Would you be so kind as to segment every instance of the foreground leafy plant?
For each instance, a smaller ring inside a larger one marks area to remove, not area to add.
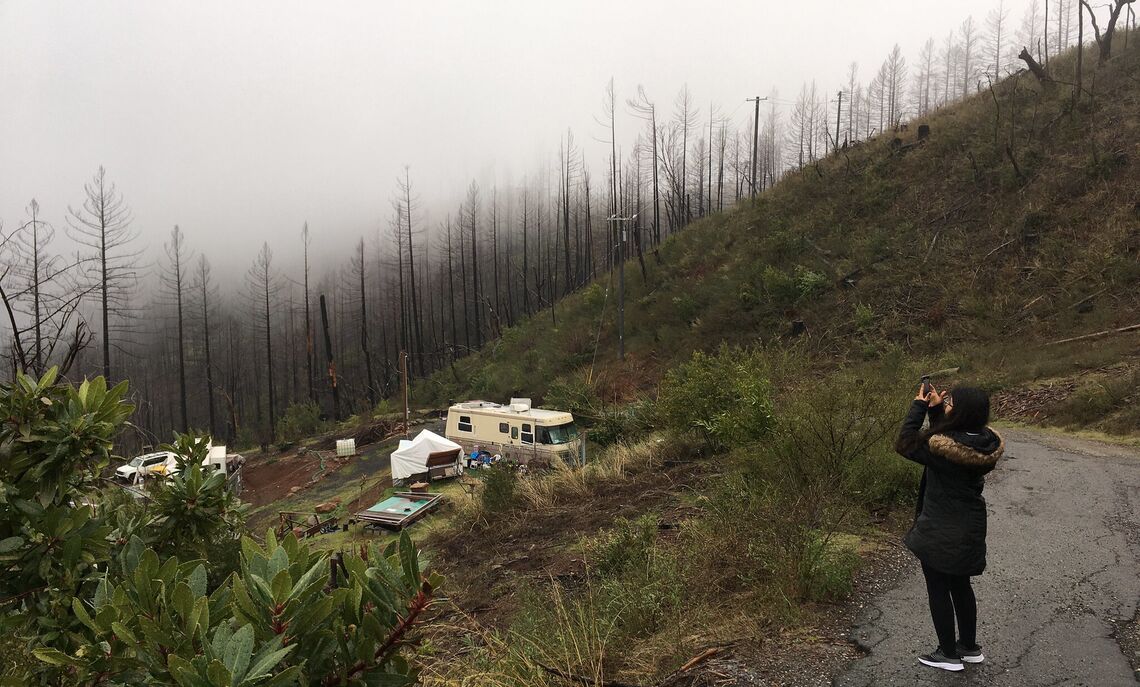
[[[71,597],[97,574],[97,563],[108,558],[110,528],[95,514],[90,495],[98,479],[99,471],[110,463],[113,438],[134,408],[122,400],[128,388],[124,382],[109,390],[101,377],[76,387],[56,384],[57,372],[53,368],[39,380],[20,374],[13,384],[0,387],[0,598],[0,629],[26,628],[48,643],[62,640],[76,624],[70,613]]]
[[[181,562],[174,556],[163,561],[136,537],[116,562],[116,570],[103,578],[90,599],[75,599],[71,608],[86,630],[77,634],[78,648],[70,654],[49,647],[35,650],[37,658],[64,669],[70,684],[102,684],[109,679],[130,684],[161,684],[185,687],[244,687],[299,684],[340,685],[404,685],[413,683],[417,674],[398,653],[443,579],[435,575],[422,577],[415,549],[406,534],[382,554],[378,549],[347,559],[335,585],[328,556],[311,550],[291,535],[279,542],[270,531],[264,548],[245,537],[240,571],[209,596],[206,592],[206,569],[201,560]]]
[[[311,551],[291,536],[279,542],[270,531],[264,547],[240,536],[240,504],[225,490],[223,474],[206,474],[202,467],[206,440],[183,435],[171,447],[179,457],[179,473],[155,487],[147,507],[115,489],[99,490],[98,472],[110,463],[113,438],[134,409],[123,401],[126,383],[109,390],[101,378],[75,387],[57,384],[54,370],[37,381],[21,374],[13,385],[0,387],[0,574],[0,628],[30,652],[4,664],[12,671],[0,677],[0,685],[177,685],[181,687],[249,687],[265,685],[404,685],[415,681],[416,671],[399,655],[443,579],[422,574],[416,550],[406,535],[386,550],[366,549],[332,567],[328,555]],[[209,577],[219,572],[214,559],[241,547],[240,562],[211,585]]]

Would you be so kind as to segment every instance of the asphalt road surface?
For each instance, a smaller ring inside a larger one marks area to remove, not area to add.
[[[923,579],[917,565],[899,586],[880,595],[868,606],[852,635],[858,644],[870,652],[833,683],[841,687],[976,685],[1020,687],[1047,686],[1134,687],[1140,679],[1132,664],[1140,662],[1139,647],[1120,637],[1135,636],[1140,588],[1140,451],[1080,440],[1006,430],[1006,457],[987,479],[986,494],[989,510],[988,569],[973,581],[979,605],[978,636],[986,657],[985,664],[967,666],[964,672],[952,673],[919,665],[915,657],[937,646],[929,615]]]

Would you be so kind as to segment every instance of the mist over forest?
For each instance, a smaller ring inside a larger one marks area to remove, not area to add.
[[[77,10],[49,3],[0,5],[0,88],[13,106],[0,115],[0,220],[3,226],[5,368],[38,371],[60,364],[72,379],[99,374],[131,381],[139,444],[164,442],[174,430],[200,429],[239,443],[272,443],[279,418],[296,404],[316,403],[324,416],[347,417],[395,395],[402,351],[407,351],[410,377],[423,378],[487,344],[523,318],[544,312],[624,259],[653,260],[657,245],[692,222],[733,205],[842,147],[852,146],[978,91],[1023,66],[1016,54],[1025,45],[1041,63],[1075,42],[1077,2],[1053,2],[1048,18],[1036,2],[928,3],[900,15],[888,2],[838,8],[734,7],[698,18],[658,4],[605,9],[613,20],[597,27],[584,7],[537,11],[517,2],[489,8],[434,2],[413,8],[302,8],[268,17],[264,8],[189,11],[162,4]],[[799,33],[762,30],[794,16],[795,24],[816,26],[819,49],[795,50]],[[568,42],[569,29],[586,23],[598,36],[586,45]],[[867,27],[857,47],[844,39],[855,16]],[[659,37],[680,31],[680,50],[664,50]],[[69,40],[90,26],[106,28],[80,41]]]

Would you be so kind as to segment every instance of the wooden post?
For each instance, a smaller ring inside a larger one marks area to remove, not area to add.
[[[409,409],[409,401],[408,378],[407,363],[408,355],[406,351],[401,351],[402,373],[403,392],[404,404],[404,425],[405,437],[410,436]]]

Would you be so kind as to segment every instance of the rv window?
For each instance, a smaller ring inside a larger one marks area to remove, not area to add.
[[[460,416],[458,424],[458,430],[465,432],[472,432],[473,428],[470,416]]]
[[[499,423],[499,432],[505,434],[509,432],[509,427],[508,423],[503,422],[505,423]]]
[[[519,437],[519,431],[518,427],[512,427],[510,432],[512,440],[517,440]]]
[[[522,432],[521,439],[522,443],[527,444],[534,444],[534,437],[531,424],[524,423],[522,426]]]
[[[561,425],[546,427],[538,426],[539,443],[559,445],[568,443],[578,437],[579,432],[574,422]]]

